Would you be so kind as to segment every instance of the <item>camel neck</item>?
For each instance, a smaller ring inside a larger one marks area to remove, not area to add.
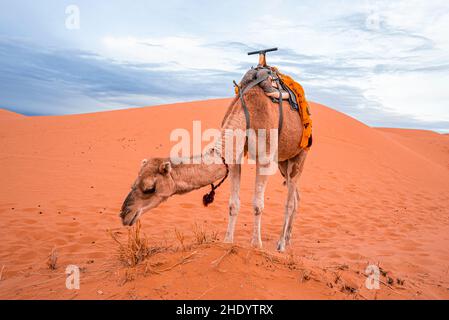
[[[208,157],[212,157],[214,161],[203,162],[202,160],[200,164],[194,164],[192,159],[198,159],[198,156],[190,158],[190,162],[173,166],[172,176],[176,186],[176,190],[175,194],[182,194],[208,186],[222,179],[227,174],[227,168],[222,158],[225,154],[227,140],[234,135],[234,130],[240,129],[244,134],[246,128],[244,114],[237,109],[232,109],[226,118],[221,129],[221,134],[214,148],[214,152],[210,153]],[[237,150],[233,143],[231,143],[233,150],[231,150],[234,154],[243,152],[243,146],[241,150]]]
[[[212,164],[203,163],[199,164],[181,164],[173,166],[171,174],[175,183],[176,189],[175,194],[182,194],[208,186],[224,177],[227,171],[226,166],[219,161]]]

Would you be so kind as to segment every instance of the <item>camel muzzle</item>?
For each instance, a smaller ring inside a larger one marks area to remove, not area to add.
[[[140,218],[142,211],[142,210],[133,211],[129,209],[127,209],[124,211],[122,210],[120,214],[121,220],[122,218],[122,224],[125,226],[133,226],[136,221]]]
[[[127,196],[121,208],[121,210],[119,215],[121,218],[124,225],[130,225],[129,223],[131,222],[129,218],[128,217],[131,213],[132,212],[131,208],[135,201],[134,200],[133,190]]]
[[[122,218],[122,222],[124,226],[133,226],[134,224],[138,219],[140,215],[137,213],[133,214],[129,213],[129,214]]]

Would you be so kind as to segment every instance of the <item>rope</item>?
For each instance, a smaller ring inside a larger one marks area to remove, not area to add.
[[[226,173],[224,177],[216,186],[212,183],[211,186],[211,192],[208,193],[203,196],[203,205],[206,207],[210,204],[214,202],[215,192],[215,190],[219,188],[224,182],[227,178],[229,174],[229,167],[225,160],[225,159],[222,155],[221,158],[226,168]]]

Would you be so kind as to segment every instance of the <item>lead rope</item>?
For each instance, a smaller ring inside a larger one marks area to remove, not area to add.
[[[222,155],[221,158],[226,168],[226,174],[224,177],[216,186],[212,183],[211,186],[212,191],[208,193],[203,196],[203,204],[206,208],[209,204],[213,203],[215,195],[215,190],[219,188],[224,182],[227,178],[229,173],[229,167],[225,160],[225,159]]]

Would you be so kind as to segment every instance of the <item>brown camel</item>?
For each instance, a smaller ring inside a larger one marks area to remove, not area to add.
[[[240,206],[239,192],[240,188],[241,164],[235,163],[225,165],[222,151],[227,142],[226,133],[238,130],[246,131],[246,119],[240,99],[236,97],[228,108],[221,127],[221,135],[216,147],[202,156],[214,161],[204,161],[200,164],[184,163],[175,163],[171,158],[154,158],[143,160],[140,171],[131,191],[126,198],[123,204],[120,215],[124,225],[133,225],[143,213],[156,207],[173,195],[186,193],[204,187],[208,186],[225,177],[228,167],[230,181],[229,222],[224,242],[232,244],[235,225]],[[283,125],[278,137],[277,156],[278,167],[285,180],[287,191],[284,222],[277,248],[282,253],[290,242],[293,223],[299,205],[299,194],[297,184],[302,171],[307,152],[299,147],[303,129],[300,116],[297,111],[292,109],[287,101],[283,101]],[[270,77],[258,86],[250,89],[245,93],[244,97],[250,116],[251,127],[256,133],[241,147],[233,144],[233,151],[237,158],[242,155],[248,153],[248,145],[251,139],[257,139],[259,129],[265,129],[267,133],[272,129],[278,129],[279,123],[279,105],[273,102],[267,95],[273,96]],[[256,177],[253,204],[255,217],[253,237],[251,243],[256,248],[262,248],[261,231],[261,219],[264,208],[264,193],[269,175],[261,174],[267,166],[273,165],[272,161],[262,163],[256,155]],[[241,81],[242,89],[251,81],[260,76],[260,71],[250,70]],[[270,139],[266,138],[267,149],[270,149]]]

